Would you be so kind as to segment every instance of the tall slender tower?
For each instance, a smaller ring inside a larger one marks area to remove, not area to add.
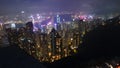
[[[61,38],[57,31],[53,28],[51,32],[50,31],[51,43],[52,51],[53,55],[59,54],[60,51],[59,51],[61,48],[60,42],[61,44],[60,39]]]

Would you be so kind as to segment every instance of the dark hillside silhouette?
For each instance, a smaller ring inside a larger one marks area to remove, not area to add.
[[[0,48],[0,68],[47,68],[43,66],[40,62],[29,55],[17,46],[8,46],[10,47]]]

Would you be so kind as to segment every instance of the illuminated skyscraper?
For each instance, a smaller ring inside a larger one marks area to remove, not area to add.
[[[50,31],[51,39],[51,43],[52,53],[53,55],[60,54],[62,48],[61,47],[61,38],[57,31],[53,28],[51,32]]]
[[[28,50],[31,55],[36,56],[36,52],[35,51],[36,48],[35,47],[36,43],[35,39],[35,35],[33,31],[33,23],[32,22],[28,22],[27,24],[26,22],[26,35],[27,45],[28,43],[27,48]]]

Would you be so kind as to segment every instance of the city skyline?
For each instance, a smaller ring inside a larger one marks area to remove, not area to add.
[[[107,13],[116,13],[120,11],[120,8],[117,6],[120,6],[119,2],[120,2],[119,0],[113,0],[115,1],[111,0],[107,1],[108,0],[90,0],[92,1],[84,0],[75,0],[77,1],[73,0],[75,1],[71,0],[33,0],[35,1],[31,0],[1,0],[0,2],[0,6],[1,12],[0,10],[0,15],[15,14],[22,12],[20,11],[25,11],[27,13],[32,13],[47,12],[54,12],[69,11],[82,11],[88,13],[104,14]]]

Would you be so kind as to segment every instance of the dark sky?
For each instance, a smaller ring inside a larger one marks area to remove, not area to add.
[[[115,12],[119,12],[120,10],[119,5],[120,7],[120,0],[0,0],[0,15],[3,14],[7,14],[18,13],[23,10],[27,12],[35,12],[42,11],[40,12],[56,11],[75,11],[79,10],[87,12],[103,13],[109,12],[110,13]]]

